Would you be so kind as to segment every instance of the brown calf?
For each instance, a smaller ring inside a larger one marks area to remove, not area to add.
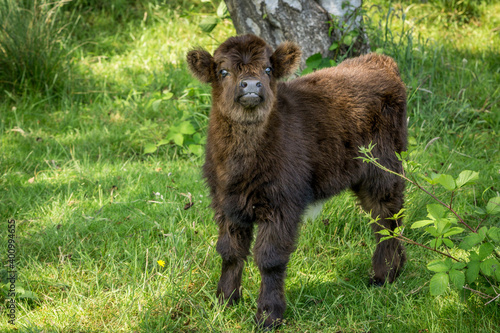
[[[239,299],[241,278],[245,259],[249,255],[254,226],[259,226],[253,251],[262,279],[258,301],[257,322],[267,328],[277,326],[283,317],[286,306],[284,291],[286,267],[297,240],[299,223],[308,205],[325,200],[347,189],[353,190],[364,209],[381,218],[380,223],[392,230],[401,223],[390,218],[402,208],[404,183],[401,179],[360,160],[359,147],[375,143],[373,153],[380,163],[397,172],[402,172],[402,166],[394,154],[407,148],[406,93],[396,64],[390,57],[372,54],[344,61],[336,67],[321,70],[288,82],[277,82],[281,78],[290,75],[298,66],[301,54],[297,45],[289,42],[283,43],[274,51],[260,38],[250,34],[230,38],[218,47],[213,56],[201,49],[190,51],[187,56],[188,65],[198,79],[212,86],[212,107],[209,123],[204,174],[210,189],[215,218],[219,226],[219,236],[216,249],[222,258],[222,270],[217,292],[221,300],[231,304]],[[378,244],[372,259],[374,274],[372,281],[377,284],[393,281],[400,272],[405,260],[404,248],[396,239],[389,239]]]

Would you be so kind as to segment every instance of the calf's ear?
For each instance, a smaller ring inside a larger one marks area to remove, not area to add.
[[[215,63],[213,58],[210,53],[205,50],[201,49],[197,49],[190,51],[187,55],[187,61],[189,68],[195,77],[199,79],[202,83],[210,83],[214,81],[216,77],[215,72]]]
[[[277,78],[285,77],[293,73],[298,67],[300,62],[301,56],[301,51],[298,45],[292,42],[285,42],[280,44],[270,58],[273,69],[274,76]]]

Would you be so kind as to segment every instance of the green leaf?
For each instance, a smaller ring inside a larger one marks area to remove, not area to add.
[[[350,35],[354,37],[360,36],[358,35],[360,34],[359,30],[355,29],[357,30],[353,30],[349,32],[349,36]]]
[[[388,236],[391,235],[390,231],[387,229],[383,229],[379,231],[376,232],[379,234]]]
[[[475,214],[480,215],[486,215],[486,210],[482,208],[478,207],[474,207],[476,208],[474,210]]]
[[[426,206],[428,213],[428,217],[434,220],[442,218],[444,218],[446,214],[446,208],[443,206],[439,204],[428,204]]]
[[[465,284],[465,274],[461,271],[457,271],[459,270],[452,269],[451,271],[450,269],[449,276],[450,280],[458,289],[462,289]]]
[[[436,183],[435,178],[439,177],[439,175],[433,172],[431,172],[430,177],[422,176],[424,175],[419,175],[419,176],[430,184],[433,185],[437,184],[437,181]]]
[[[459,270],[460,270],[466,267],[466,264],[462,262],[455,262],[454,264],[453,262],[452,269]]]
[[[313,72],[314,71],[313,68],[309,67],[306,67],[301,73],[301,75],[305,75]]]
[[[160,146],[165,145],[170,143],[171,140],[163,139],[156,145],[157,147]]]
[[[440,174],[439,176],[434,179],[434,181],[441,185],[446,189],[450,191],[454,190],[456,187],[455,181],[454,180],[452,176],[445,174]]]
[[[193,141],[197,144],[203,145],[207,143],[206,142],[207,137],[199,133],[195,133],[193,136]]]
[[[175,144],[179,145],[177,146],[182,146],[184,142],[184,135],[180,133],[174,132],[170,132],[167,137],[169,140],[173,140]]]
[[[157,146],[154,144],[149,143],[145,145],[144,150],[144,154],[148,154],[153,153],[157,150]]]
[[[203,154],[203,147],[200,145],[194,144],[192,144],[188,146],[188,149],[194,154],[198,156],[204,155]]]
[[[353,36],[349,35],[345,35],[343,39],[343,43],[348,46],[350,46],[353,42]]]
[[[456,180],[456,184],[457,188],[460,188],[465,185],[471,184],[478,180],[479,178],[479,173],[474,171],[466,170],[465,170],[461,172]]]
[[[228,10],[226,5],[224,1],[221,1],[217,9],[217,16],[222,19],[228,15]]]
[[[196,131],[193,125],[188,121],[183,121],[185,122],[180,123],[176,128],[179,133],[190,135],[196,132]]]
[[[447,273],[442,272],[436,274],[431,278],[430,283],[430,291],[431,295],[436,296],[443,294],[446,290],[449,284],[449,277]]]
[[[490,258],[488,259],[487,259],[483,262],[480,263],[480,270],[486,275],[490,276],[494,275],[495,271],[499,270],[500,268],[499,262],[494,258]]]
[[[318,67],[322,60],[323,59],[321,53],[315,53],[306,59],[306,65],[307,67],[316,68]]]
[[[479,261],[470,261],[467,265],[466,275],[468,283],[473,283],[477,278],[479,274],[480,265]]]
[[[448,231],[448,230],[451,225],[451,224],[448,219],[444,218],[440,218],[435,221],[436,229],[437,227],[437,232],[440,234],[442,234]]]
[[[409,153],[408,155],[408,151],[402,151],[400,154],[396,152],[397,153],[395,153],[398,158],[398,160],[403,161],[408,158]]]
[[[427,268],[432,271],[437,272],[446,272],[451,269],[452,266],[450,261],[444,260],[435,260],[433,261],[432,261],[427,264]]]
[[[441,246],[442,242],[442,238],[437,238],[430,241],[430,246],[433,248],[439,248],[437,247]]]
[[[500,228],[496,227],[493,227],[489,229],[487,233],[488,237],[490,237],[493,241],[498,242],[500,242]]]
[[[496,215],[500,213],[500,196],[498,196],[490,199],[486,207],[486,210],[487,214],[492,215]]]
[[[481,241],[485,238],[488,230],[488,228],[484,226],[485,227],[480,228],[478,231],[478,233],[481,237]]]
[[[482,244],[481,245],[479,249],[479,259],[482,260],[486,258],[494,251],[494,247],[491,243],[487,242]]]
[[[397,213],[393,214],[393,216],[389,218],[395,220],[396,220],[400,219],[404,217],[404,213],[406,209],[405,208],[401,208]]]
[[[479,256],[476,251],[470,251],[469,254],[469,261],[480,261]]]
[[[330,51],[336,50],[339,46],[339,43],[337,42],[333,42],[329,48]]]
[[[432,224],[435,222],[432,220],[420,220],[422,221],[418,221],[412,224],[411,229],[421,228],[422,227],[426,226],[430,224]]]
[[[162,101],[162,99],[157,99],[159,100],[154,100],[156,101],[152,102],[152,107],[155,112],[159,110],[160,105]]]
[[[483,240],[483,237],[480,235],[476,233],[469,233],[462,241],[459,246],[460,249],[469,250],[479,243]]]
[[[401,235],[404,229],[404,226],[398,226],[400,227],[396,227],[393,231],[395,234],[400,235]]]
[[[205,18],[200,22],[199,26],[203,32],[209,33],[213,31],[213,30],[217,25],[219,21],[220,20],[216,17],[214,16],[210,16]]]
[[[318,69],[330,67],[331,65],[331,60],[327,58],[323,58],[318,67]]]
[[[162,100],[167,100],[171,99],[174,95],[173,93],[168,91],[164,91],[163,93],[164,95],[162,96]]]
[[[453,242],[450,239],[444,238],[442,240],[445,245],[449,248],[453,248],[455,246]]]
[[[463,228],[457,227],[453,227],[442,236],[447,237],[454,235],[462,233],[464,230]]]
[[[432,227],[428,227],[424,230],[433,236],[436,237],[440,236],[439,235],[437,232],[437,229],[435,227],[431,226]]]

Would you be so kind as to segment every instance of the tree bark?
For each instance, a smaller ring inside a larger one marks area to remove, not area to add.
[[[275,48],[285,40],[293,41],[299,44],[303,53],[301,67],[304,67],[306,58],[319,52],[324,57],[332,58],[339,53],[345,53],[348,49],[352,55],[366,53],[369,49],[366,35],[362,30],[362,22],[361,15],[356,15],[361,8],[362,0],[232,0],[225,0],[234,25],[238,34],[252,33],[261,37]],[[340,41],[343,35],[357,28],[360,34],[355,39],[353,47],[348,47],[340,44],[338,49],[332,51],[328,50],[334,41]],[[345,1],[349,4],[342,8]]]

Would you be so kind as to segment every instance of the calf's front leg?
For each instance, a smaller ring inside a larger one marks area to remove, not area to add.
[[[259,295],[257,303],[258,307],[256,317],[257,324],[266,328],[271,328],[279,326],[283,318],[286,307],[284,284],[287,265],[289,261],[290,255],[295,249],[295,242],[298,225],[298,221],[287,225],[283,219],[277,220],[268,220],[259,222],[259,228],[254,250],[255,260],[261,274],[261,283]]]
[[[240,292],[241,279],[245,260],[248,255],[251,242],[253,229],[251,225],[247,226],[236,225],[222,218],[219,220],[219,236],[216,247],[217,252],[222,256],[222,265],[221,274],[217,289],[217,295],[221,303],[227,302],[228,305],[231,305],[238,301],[241,295]]]

